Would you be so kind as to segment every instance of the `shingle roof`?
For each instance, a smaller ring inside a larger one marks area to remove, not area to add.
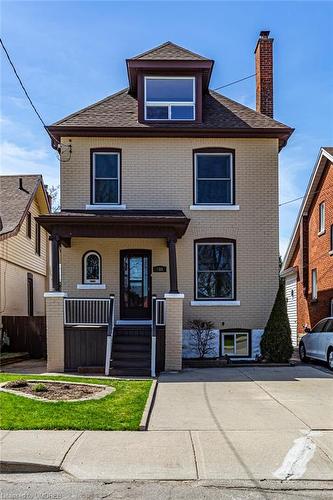
[[[150,129],[163,128],[174,128],[173,122],[153,123],[139,123],[137,119],[138,113],[138,104],[136,99],[128,93],[128,89],[123,90],[77,112],[72,114],[53,124],[52,127],[56,126],[67,127],[94,127]],[[199,124],[189,122],[177,123],[177,128],[192,129],[266,129],[279,129],[283,128],[290,129],[287,126],[267,116],[257,112],[214,91],[210,90],[203,98],[203,122]]]
[[[190,51],[184,48],[169,41],[168,41],[148,51],[133,57],[132,60],[205,60],[207,61],[210,60],[200,55]]]
[[[11,176],[0,176],[0,236],[3,236],[16,230],[20,226],[36,192],[39,185],[42,181],[42,175],[13,175]],[[22,179],[23,190],[19,188],[19,179]]]

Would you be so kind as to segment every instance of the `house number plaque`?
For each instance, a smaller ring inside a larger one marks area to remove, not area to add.
[[[166,272],[167,269],[166,266],[162,266],[161,265],[157,266],[154,266],[153,269],[154,272]]]

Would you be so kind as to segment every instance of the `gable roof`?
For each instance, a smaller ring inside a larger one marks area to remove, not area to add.
[[[15,236],[19,230],[35,196],[39,187],[43,190],[48,208],[50,211],[49,201],[45,187],[41,175],[11,175],[9,176],[0,176],[0,240],[5,239],[11,236]],[[22,179],[22,185],[23,189],[19,188],[20,179]]]
[[[192,135],[196,131],[200,137],[200,132],[205,133],[211,131],[212,135],[225,132],[230,136],[235,135],[237,131],[242,133],[245,138],[256,134],[264,136],[265,132],[273,137],[283,137],[283,141],[289,137],[293,129],[271,118],[226,97],[215,91],[211,90],[203,96],[203,123],[184,122],[175,124],[171,122],[166,123],[150,122],[141,123],[137,121],[138,109],[137,99],[128,93],[128,89],[122,90],[96,103],[70,115],[56,122],[48,128],[51,133],[58,138],[68,135],[79,135],[86,130],[88,134],[107,135],[131,135],[136,133],[141,136],[143,132],[153,135],[162,135],[163,130],[166,134],[176,130],[180,131],[189,130]]]
[[[326,167],[327,161],[333,162],[333,147],[321,147],[317,160],[313,170],[297,217],[293,232],[285,255],[281,269],[281,273],[284,273],[288,269],[296,248],[300,235],[300,224],[303,214],[307,214],[317,193],[317,188],[319,184]]]
[[[182,47],[170,41],[168,41],[152,49],[131,58],[128,60],[202,60],[209,61],[209,59]]]

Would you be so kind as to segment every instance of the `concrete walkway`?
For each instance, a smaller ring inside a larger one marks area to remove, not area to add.
[[[38,431],[2,431],[0,435],[3,471],[23,470],[62,470],[81,480],[123,481],[132,480],[249,480],[256,485],[261,480],[333,480],[333,376],[310,366],[283,368],[258,368],[193,370],[161,376],[148,432]]]

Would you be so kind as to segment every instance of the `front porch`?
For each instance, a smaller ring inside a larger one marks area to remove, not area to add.
[[[183,316],[183,296],[178,289],[176,244],[186,231],[189,221],[181,211],[119,211],[63,213],[41,217],[39,222],[49,232],[52,243],[52,290],[46,294],[47,311],[48,371],[99,370],[111,375],[154,375],[160,371],[181,369]]]

